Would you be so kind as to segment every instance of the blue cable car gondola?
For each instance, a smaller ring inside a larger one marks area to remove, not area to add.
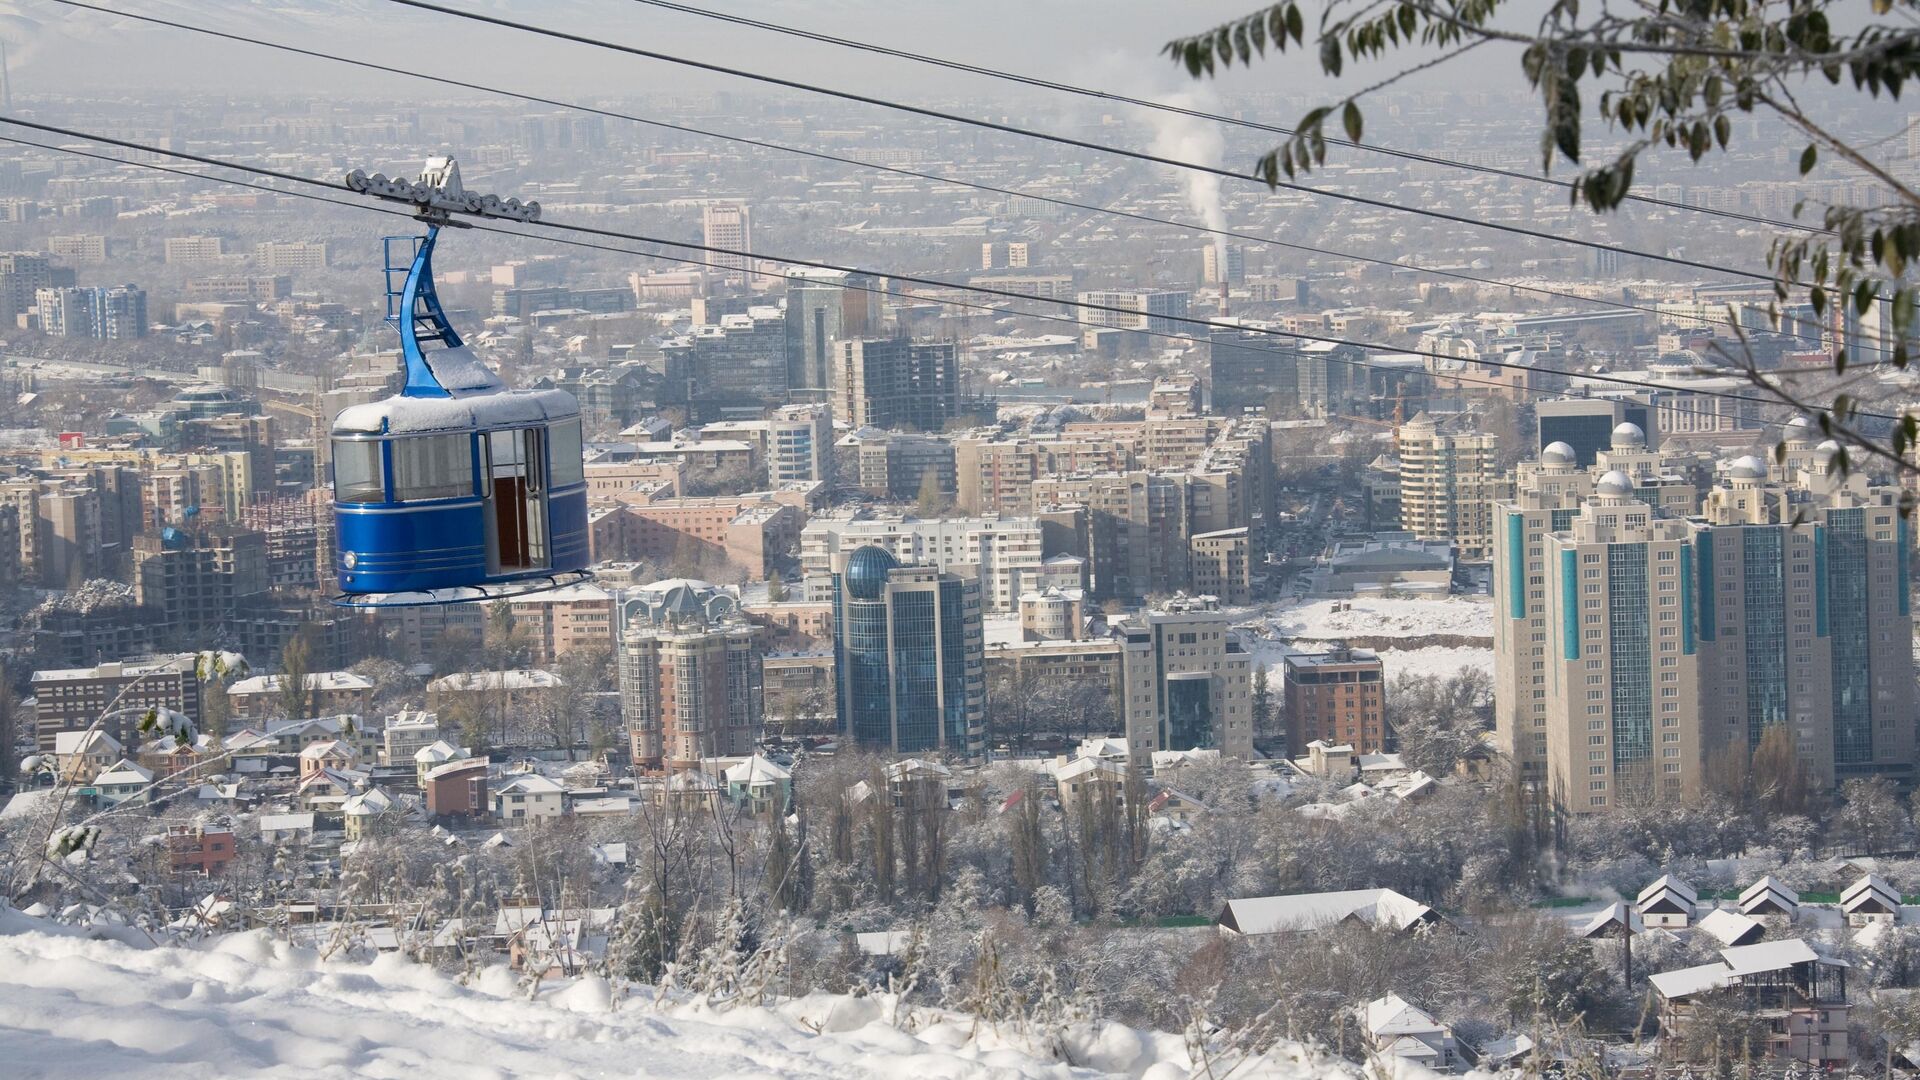
[[[445,159],[430,163],[420,185],[360,177],[359,191],[378,184],[408,192],[430,225],[425,235],[386,238],[387,318],[400,332],[405,380],[399,395],[340,411],[331,428],[339,604],[358,607],[426,605],[496,598],[563,586],[586,578],[588,551],[581,420],[577,401],[563,390],[511,390],[462,343],[436,298],[431,257],[450,201],[457,213],[481,202],[460,190],[457,166]]]

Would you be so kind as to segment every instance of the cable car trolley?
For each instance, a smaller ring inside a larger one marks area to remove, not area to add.
[[[333,421],[331,445],[340,605],[351,607],[421,606],[494,599],[565,586],[588,578],[587,514],[580,411],[575,397],[561,390],[511,390],[465,346],[445,315],[435,293],[431,259],[442,226],[465,227],[453,214],[536,222],[540,205],[465,192],[453,159],[429,158],[417,183],[354,171],[346,180],[354,191],[411,205],[427,233],[384,239],[387,314],[400,335],[405,384],[396,396],[343,409]]]

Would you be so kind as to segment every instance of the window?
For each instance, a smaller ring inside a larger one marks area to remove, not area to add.
[[[473,495],[474,487],[471,436],[464,434],[444,434],[396,439],[391,443],[396,501],[407,502],[454,498]]]
[[[376,503],[385,501],[381,462],[381,441],[336,439],[333,444],[333,458],[336,501],[346,503]]]
[[[580,419],[571,419],[554,424],[549,429],[550,484],[555,490],[584,482],[581,423]]]

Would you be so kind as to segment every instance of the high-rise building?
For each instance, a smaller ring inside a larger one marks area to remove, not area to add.
[[[134,538],[133,586],[143,605],[164,613],[169,632],[178,635],[206,635],[231,619],[240,607],[266,598],[270,582],[264,533],[232,526],[214,526],[191,530],[169,527]]]
[[[1184,290],[1125,291],[1111,290],[1082,292],[1077,296],[1081,304],[1087,322],[1094,325],[1157,333],[1177,333],[1189,328],[1183,321],[1189,313],[1191,293]],[[1098,310],[1102,308],[1118,308],[1122,311]]]
[[[1314,741],[1351,746],[1356,753],[1380,753],[1392,750],[1390,729],[1385,714],[1384,667],[1380,657],[1368,650],[1338,646],[1325,653],[1295,653],[1283,657],[1283,710],[1286,721],[1288,754],[1305,757],[1307,745]]]
[[[691,423],[740,418],[758,418],[766,408],[788,401],[788,332],[784,314],[774,307],[755,306],[746,313],[723,315],[718,325],[695,326],[689,335],[668,341],[662,348],[665,372],[661,394],[662,403],[685,404]]]
[[[854,428],[869,427],[939,432],[959,413],[957,346],[950,343],[922,343],[899,339],[854,339],[836,343],[832,391],[834,417]]]
[[[28,312],[35,306],[38,292],[42,289],[72,287],[75,282],[73,270],[53,267],[46,255],[23,252],[0,253],[0,323],[10,328],[19,316]]]
[[[1206,248],[1203,257],[1203,279],[1209,284],[1243,285],[1246,281],[1245,246],[1234,244],[1214,244]]]
[[[703,243],[709,247],[724,248],[743,253],[752,251],[752,240],[749,209],[744,202],[712,202],[702,206]],[[707,259],[727,269],[726,277],[729,281],[743,283],[746,275],[751,269],[751,261],[746,255],[708,252]]]
[[[36,290],[35,305],[42,332],[50,336],[107,340],[129,340],[146,336],[147,330],[147,294],[134,284],[119,287],[95,288],[60,287]]]
[[[1494,506],[1493,590],[1495,611],[1495,715],[1497,735],[1525,780],[1544,780],[1548,739],[1547,613],[1551,602],[1546,592],[1544,536],[1570,528],[1600,475],[1617,471],[1630,479],[1636,498],[1673,516],[1685,517],[1697,506],[1698,494],[1679,463],[1647,448],[1645,434],[1637,425],[1623,424],[1610,433],[1610,447],[1597,452],[1592,467],[1581,468],[1574,448],[1563,442],[1546,446],[1538,461],[1519,464],[1513,497]]]
[[[102,663],[92,667],[35,671],[31,677],[37,747],[43,752],[51,752],[59,732],[84,731],[104,716],[101,729],[126,747],[139,745],[138,727],[141,716],[149,708],[169,708],[199,722],[202,692],[195,668],[196,656],[189,653],[151,661]]]
[[[1533,696],[1499,712],[1500,736],[1561,809],[1582,814],[1630,803],[1698,798],[1716,762],[1743,763],[1771,730],[1784,730],[1802,767],[1817,786],[1864,774],[1909,779],[1914,772],[1913,675],[1907,571],[1910,537],[1895,492],[1834,468],[1835,445],[1814,446],[1804,425],[1788,432],[1786,462],[1775,467],[1751,456],[1732,462],[1703,502],[1681,505],[1679,487],[1607,467],[1581,496],[1568,448],[1551,448],[1538,474],[1552,473],[1566,492],[1532,551],[1523,507],[1504,509],[1510,544],[1529,561],[1497,567],[1496,696],[1514,689]],[[1514,615],[1523,581],[1526,614]]]
[[[1445,540],[1455,543],[1463,560],[1488,559],[1492,543],[1492,510],[1495,500],[1505,497],[1508,485],[1495,465],[1496,437],[1488,434],[1442,432],[1436,422],[1423,411],[1402,427],[1399,436],[1400,526],[1422,540]]]
[[[790,389],[813,391],[823,397],[830,393],[833,346],[843,333],[843,319],[848,290],[843,283],[848,275],[819,271],[789,273],[785,315],[787,334],[788,385]]]
[[[946,496],[955,491],[955,447],[947,439],[934,435],[888,431],[868,430],[841,437],[836,446],[845,456],[836,469],[842,477],[852,476],[855,486],[879,498],[896,502],[913,502],[932,475],[934,488]]]
[[[1216,596],[1227,605],[1243,605],[1251,602],[1251,562],[1250,529],[1245,526],[1196,534],[1190,542],[1192,588],[1199,594]]]
[[[1583,468],[1592,467],[1598,453],[1612,446],[1612,434],[1620,424],[1630,423],[1648,435],[1648,442],[1658,444],[1659,436],[1653,425],[1653,409],[1638,401],[1607,398],[1569,398],[1536,402],[1535,409],[1538,431],[1538,446],[1542,449],[1556,442],[1565,444],[1574,450],[1576,464]]]
[[[1208,598],[1192,598],[1141,613],[1120,623],[1115,630],[1122,642],[1123,708],[1128,743],[1135,760],[1144,760],[1158,750],[1218,749],[1227,756],[1245,759],[1252,755],[1251,698],[1251,656],[1231,626],[1233,619]]]
[[[937,518],[921,519],[860,509],[849,513],[815,515],[800,533],[801,569],[807,573],[829,573],[840,554],[868,544],[886,549],[899,563],[925,565],[975,578],[980,582],[983,603],[989,611],[1014,612],[1021,594],[1038,579],[1043,561],[1042,528],[1038,520],[1030,517]]]
[[[1229,416],[1269,408],[1277,397],[1279,410],[1270,415],[1282,415],[1298,402],[1300,352],[1297,339],[1283,334],[1256,330],[1214,329],[1209,338],[1211,401],[1212,412]]]
[[[1026,268],[1029,264],[1029,244],[1024,241],[1004,241],[1002,242],[983,242],[981,250],[981,269],[1015,269]]]
[[[113,248],[107,236],[97,234],[83,235],[49,236],[48,241],[49,255],[74,261],[93,262],[105,262]]]
[[[324,242],[289,241],[285,242],[262,242],[255,246],[255,257],[261,268],[271,273],[313,272],[325,269],[329,260],[328,245]]]
[[[857,744],[896,753],[943,751],[976,758],[984,754],[986,742],[984,647],[979,583],[932,567],[901,566],[885,549],[866,545],[845,554],[833,579],[835,652],[838,710],[845,733]]]
[[[703,759],[751,754],[763,731],[764,705],[759,628],[737,617],[737,610],[709,584],[677,580],[647,587],[655,593],[630,613],[620,645],[620,688],[622,712],[630,731],[632,757],[636,767],[670,771],[698,768]]]
[[[184,264],[218,260],[224,255],[224,243],[222,238],[217,236],[166,237],[163,245],[164,261],[169,264]]]

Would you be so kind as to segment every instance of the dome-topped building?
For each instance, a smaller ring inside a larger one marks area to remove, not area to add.
[[[1637,424],[1630,422],[1623,422],[1614,428],[1611,435],[1611,447],[1618,450],[1635,449],[1645,447],[1647,443],[1645,431]]]
[[[1539,462],[1544,466],[1573,466],[1577,464],[1577,454],[1574,448],[1566,442],[1558,441],[1549,444],[1542,449]]]
[[[862,600],[878,600],[884,590],[890,573],[901,565],[889,551],[876,545],[865,545],[856,549],[848,556],[843,576],[847,592],[851,597]]]
[[[1595,495],[1602,497],[1629,497],[1633,494],[1634,484],[1631,478],[1619,470],[1611,470],[1604,474],[1596,484]]]

